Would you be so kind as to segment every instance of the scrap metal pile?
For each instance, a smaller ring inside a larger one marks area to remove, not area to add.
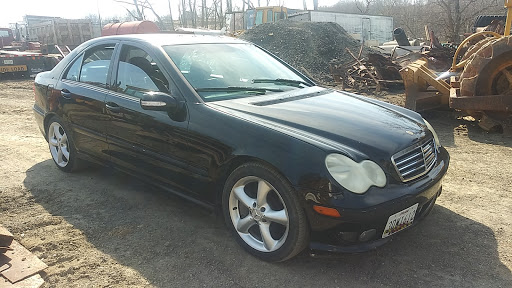
[[[430,69],[443,72],[450,68],[456,49],[450,45],[442,46],[434,35],[432,31],[430,34],[430,45],[405,46],[400,46],[396,44],[389,46],[393,48],[384,49],[385,46],[377,47],[363,57],[360,52],[357,56],[347,47],[346,52],[352,57],[352,61],[348,62],[344,62],[337,59],[331,61],[329,67],[334,80],[337,84],[341,85],[342,89],[350,89],[361,91],[375,90],[377,92],[390,88],[404,89],[404,82],[400,71],[420,59],[424,59]],[[385,53],[380,53],[379,49]]]
[[[399,72],[401,67],[397,64],[391,61],[390,58],[386,57],[379,53],[368,53],[366,59],[361,59],[361,52],[356,57],[354,54],[349,48],[346,48],[347,53],[352,56],[353,60],[347,63],[339,63],[338,59],[332,60],[329,64],[329,68],[335,82],[336,83],[341,85],[342,89],[346,89],[348,88],[360,91],[365,90],[374,90],[378,92],[385,89],[393,87],[403,87],[403,82]]]

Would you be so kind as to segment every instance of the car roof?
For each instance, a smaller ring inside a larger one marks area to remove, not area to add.
[[[232,37],[211,35],[179,34],[181,33],[160,33],[156,34],[131,34],[110,36],[106,36],[95,38],[95,40],[106,40],[110,39],[115,40],[127,40],[148,42],[149,43],[156,46],[174,45],[195,44],[214,44],[218,43],[229,44],[237,44],[248,43],[248,42],[238,39]]]

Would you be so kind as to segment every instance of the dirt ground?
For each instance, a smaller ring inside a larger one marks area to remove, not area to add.
[[[444,181],[444,189],[431,215],[415,228],[398,235],[389,243],[375,251],[359,254],[312,254],[308,251],[285,263],[269,264],[253,258],[239,248],[219,218],[200,207],[139,182],[125,175],[102,168],[90,168],[75,174],[64,174],[54,166],[45,141],[36,127],[32,110],[33,100],[32,81],[0,81],[0,223],[12,232],[17,240],[49,265],[42,277],[46,280],[43,287],[335,287],[512,287],[512,134],[488,134],[456,112],[436,111],[424,115],[436,129],[443,144],[451,154],[451,165]],[[399,94],[376,97],[399,102]]]

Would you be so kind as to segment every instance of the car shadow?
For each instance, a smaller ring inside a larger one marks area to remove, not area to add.
[[[420,225],[393,238],[391,242],[374,251],[358,254],[317,254],[313,258],[309,251],[305,251],[295,258],[283,263],[265,263],[249,255],[238,246],[219,217],[213,217],[212,212],[133,178],[106,168],[89,169],[73,174],[63,173],[56,168],[51,159],[35,165],[28,170],[24,183],[36,202],[43,206],[50,214],[60,216],[83,233],[88,241],[96,248],[112,257],[121,264],[135,269],[155,286],[164,287],[196,287],[200,286],[215,287],[254,286],[273,287],[335,287],[416,286],[443,287],[468,286],[510,287],[512,283],[512,272],[499,260],[496,240],[492,230],[488,227],[437,205],[432,212]],[[51,252],[58,255],[58,249]]]
[[[512,127],[505,126],[507,127],[501,133],[495,132],[489,132],[482,129],[474,119],[462,112],[454,111],[430,110],[421,113],[424,118],[428,120],[435,129],[440,139],[443,146],[450,147],[455,146],[455,135],[465,136],[476,142],[502,146],[507,147],[512,147]]]

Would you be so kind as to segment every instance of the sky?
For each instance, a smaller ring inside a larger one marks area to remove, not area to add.
[[[71,19],[79,19],[91,14],[96,14],[100,13],[102,18],[117,16],[123,16],[127,13],[122,4],[117,3],[113,0],[0,0],[0,5],[2,9],[0,20],[0,27],[9,27],[9,23],[22,22],[24,15],[53,16]],[[270,5],[276,5],[283,4],[284,7],[303,9],[303,0],[271,0]],[[168,0],[151,0],[152,5],[156,11],[164,11],[158,15],[164,15],[168,14]],[[173,12],[173,18],[177,20],[178,9],[177,4],[181,0],[171,0]],[[318,0],[320,6],[331,6],[340,0]],[[307,5],[308,9],[313,9],[313,0],[307,0]],[[233,6],[237,5],[241,7],[241,0],[233,0]],[[262,5],[266,4],[266,0],[261,0]],[[255,5],[258,0],[251,0]],[[207,0],[209,4],[212,0]]]

